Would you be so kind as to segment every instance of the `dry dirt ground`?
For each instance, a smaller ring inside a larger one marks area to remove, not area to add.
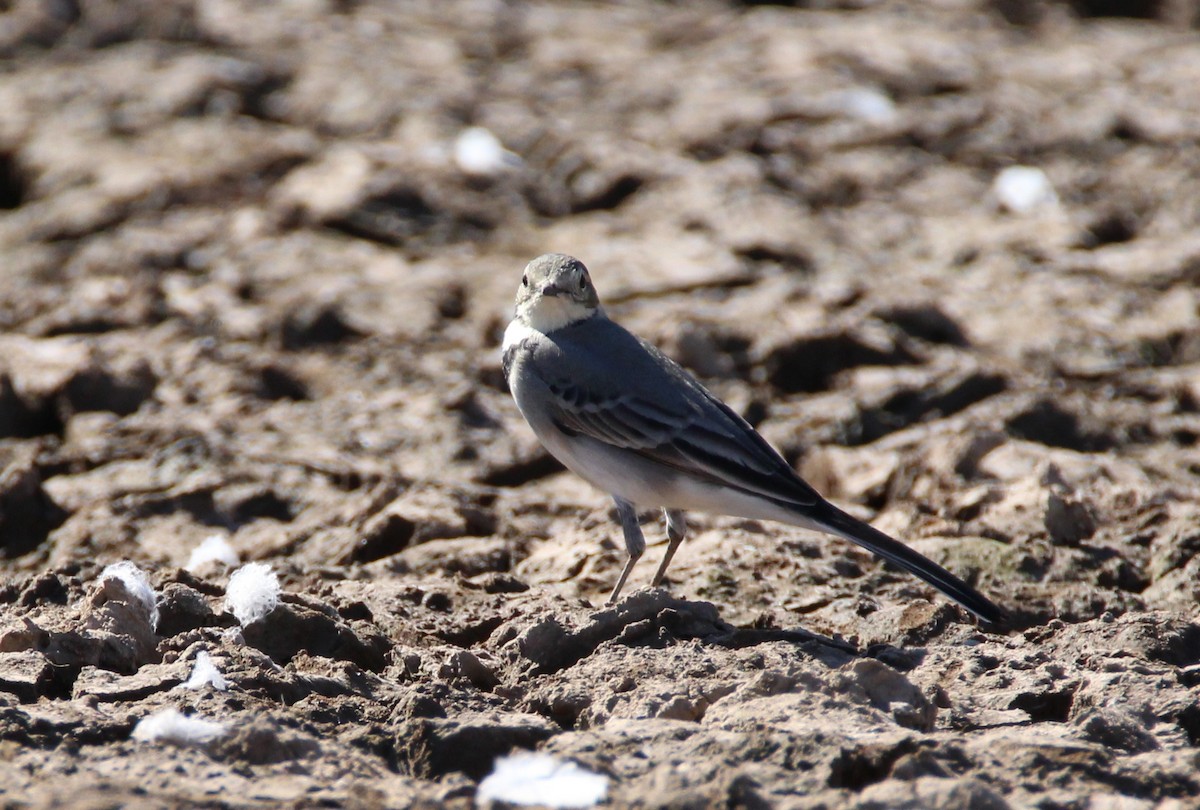
[[[497,755],[536,748],[608,776],[612,805],[655,807],[1175,808],[1200,806],[1200,39],[1189,3],[835,2],[805,9],[714,4],[393,3],[346,0],[19,0],[0,4],[0,788],[4,807],[468,806]],[[505,391],[497,350],[524,262],[552,249],[587,262],[612,315],[691,367],[833,499],[965,576],[1014,612],[1012,632],[989,635],[922,584],[842,542],[783,526],[697,515],[664,590],[644,590],[663,548],[662,526],[648,514],[649,550],[620,606],[602,607],[624,555],[607,498],[560,469],[538,446]],[[230,568],[215,562],[185,570],[191,551],[212,534],[280,574],[284,603],[242,631],[223,604]],[[152,744],[131,736],[139,719],[166,707],[226,724],[226,734],[203,746]],[[1057,197],[1030,211],[1005,210],[991,189],[998,172],[1016,164],[1043,169]],[[454,162],[454,139],[467,126],[487,127],[512,154],[503,170],[482,177]],[[102,566],[126,558],[145,569],[158,596],[158,624],[119,581],[99,582]],[[204,650],[224,674],[229,689],[178,689]],[[1129,6],[1150,19],[1106,16]]]

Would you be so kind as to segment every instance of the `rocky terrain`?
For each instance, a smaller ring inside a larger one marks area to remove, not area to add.
[[[370,0],[18,0],[0,5],[0,792],[5,807],[469,807],[498,756],[534,749],[605,777],[612,807],[1177,808],[1200,806],[1200,101],[1200,12],[1192,2],[818,2],[803,8],[715,3],[374,2]],[[663,589],[645,589],[666,541],[657,515],[647,514],[649,549],[618,606],[603,605],[625,555],[610,501],[549,459],[515,410],[500,371],[499,344],[524,263],[547,250],[572,253],[588,264],[610,315],[675,356],[752,423],[823,493],[974,583],[1013,613],[1009,632],[986,632],[921,582],[838,540],[779,525],[697,514]],[[259,618],[226,601],[232,571],[249,562],[267,564],[283,588]],[[151,733],[163,710],[181,712],[191,733]]]

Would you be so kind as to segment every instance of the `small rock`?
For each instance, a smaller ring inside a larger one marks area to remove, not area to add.
[[[0,555],[12,558],[27,554],[43,544],[50,532],[62,524],[68,515],[49,496],[43,487],[43,479],[37,463],[38,447],[32,443],[24,443],[0,449]],[[0,411],[0,424],[4,414]]]
[[[467,583],[473,586],[482,588],[484,592],[489,594],[510,593],[522,593],[529,590],[529,584],[511,574],[499,572],[488,572],[469,578]]]
[[[55,667],[42,653],[32,650],[0,652],[0,692],[7,692],[14,695],[23,703],[33,702],[50,691],[55,682]]]
[[[851,806],[855,810],[940,810],[1007,810],[1010,806],[1005,799],[981,781],[968,778],[941,778],[926,776],[911,781],[892,779],[865,788]]]
[[[1152,733],[1145,728],[1145,724],[1127,712],[1117,708],[1093,707],[1071,718],[1071,722],[1080,728],[1084,738],[1093,742],[1130,753],[1143,753],[1156,750],[1160,747]]]
[[[332,149],[318,160],[303,164],[291,172],[278,183],[273,192],[273,205],[285,219],[300,219],[306,222],[320,222],[349,210],[363,198],[374,171],[371,161],[359,150],[350,147],[340,146]]]
[[[17,603],[24,607],[30,607],[40,604],[56,604],[65,605],[69,598],[69,587],[57,573],[51,571],[47,571],[36,577],[22,589]]]
[[[171,690],[183,680],[187,669],[186,664],[175,663],[171,664],[149,664],[142,666],[135,674],[121,675],[110,670],[89,666],[83,668],[73,686],[72,699],[91,698],[99,702],[120,703],[141,700],[151,695]]]
[[[1045,527],[1051,538],[1057,544],[1075,548],[1083,541],[1093,536],[1097,528],[1096,518],[1089,504],[1057,487],[1052,487],[1048,494],[1044,519]]]
[[[402,720],[409,720],[423,718],[445,718],[447,714],[445,709],[439,701],[433,697],[418,690],[412,690],[399,700],[393,713],[393,717]]]
[[[305,302],[300,308],[289,312],[281,326],[281,342],[284,349],[293,351],[322,346],[334,345],[359,338],[363,333],[349,322],[340,304],[332,301]]]
[[[326,612],[304,604],[282,603],[264,618],[243,628],[243,633],[246,643],[265,653],[278,663],[286,663],[302,651],[317,656],[352,662],[367,670],[378,672],[386,666],[390,641],[371,625],[364,622],[345,623],[331,608]]]
[[[703,717],[706,706],[704,701],[695,702],[677,694],[660,707],[655,715],[658,719],[677,720],[692,722],[699,722]]]
[[[512,712],[501,715],[485,714],[456,716],[453,720],[436,718],[415,719],[402,723],[396,730],[396,751],[407,763],[413,776],[427,779],[438,778],[457,771],[479,780],[490,772],[496,758],[507,754],[517,748],[532,749],[561,730],[540,716]]]
[[[855,660],[841,670],[847,673],[849,682],[861,689],[874,707],[892,716],[900,726],[922,731],[931,731],[938,711],[918,687],[897,671],[874,659],[864,658]]]
[[[499,684],[500,680],[492,669],[485,664],[473,653],[467,650],[460,650],[452,656],[449,668],[451,674],[464,677],[480,690],[489,691]]]
[[[141,666],[158,660],[157,641],[150,609],[146,602],[145,593],[140,586],[131,587],[125,579],[114,576],[102,579],[91,593],[81,624],[84,646],[94,648],[94,661],[91,655],[77,663],[93,664],[102,668],[129,674],[136,672]],[[67,634],[63,634],[59,641],[66,641]]]
[[[248,724],[240,725],[223,737],[212,747],[211,754],[218,760],[235,761],[253,765],[264,765],[308,758],[318,755],[321,749],[318,741],[294,731],[281,729],[275,722],[267,718],[257,718]]]

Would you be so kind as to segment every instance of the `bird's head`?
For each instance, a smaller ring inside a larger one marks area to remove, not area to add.
[[[578,259],[562,254],[545,254],[533,260],[526,266],[516,298],[516,317],[524,324],[545,334],[594,316],[601,311],[598,297],[586,267]]]

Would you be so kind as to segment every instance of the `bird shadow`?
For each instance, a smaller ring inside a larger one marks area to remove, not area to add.
[[[922,647],[902,648],[887,644],[874,644],[862,649],[841,639],[827,636],[802,628],[770,628],[738,627],[721,618],[719,607],[710,602],[674,597],[661,587],[634,591],[614,605],[608,605],[592,614],[592,620],[600,625],[618,624],[623,628],[611,636],[613,641],[630,646],[663,646],[682,640],[696,640],[702,643],[729,649],[742,649],[781,641],[793,645],[803,654],[832,668],[840,667],[855,659],[872,658],[902,672],[912,670],[924,660],[927,651]]]

